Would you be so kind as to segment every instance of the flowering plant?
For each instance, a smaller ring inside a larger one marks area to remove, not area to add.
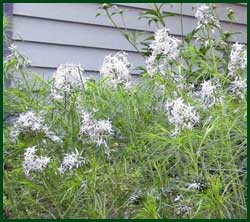
[[[141,75],[133,82],[131,61],[125,52],[107,55],[100,70],[101,80],[84,78],[84,70],[80,65],[64,64],[59,66],[51,80],[45,81],[38,75],[29,70],[29,63],[26,58],[19,54],[16,47],[11,46],[12,53],[4,62],[5,77],[12,78],[12,86],[4,89],[4,109],[5,113],[4,136],[4,208],[6,217],[25,218],[217,218],[246,218],[246,70],[247,58],[245,45],[231,42],[230,35],[223,31],[214,9],[211,5],[201,5],[196,9],[197,27],[181,40],[173,36],[165,23],[168,16],[162,9],[165,4],[154,4],[152,9],[142,13],[140,19],[148,19],[149,25],[154,22],[158,28],[154,35],[138,43],[134,34],[120,30],[124,36],[145,59],[146,67],[141,68]],[[104,4],[102,9],[115,26],[114,15],[124,16],[124,12],[116,6]],[[216,39],[214,33],[220,34]]]

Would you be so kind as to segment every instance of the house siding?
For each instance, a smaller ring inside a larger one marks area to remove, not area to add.
[[[38,72],[47,79],[55,70],[57,66],[63,63],[69,63],[82,64],[86,71],[86,75],[97,75],[105,55],[117,52],[123,50],[128,52],[130,60],[134,66],[143,65],[144,61],[140,54],[136,51],[110,22],[105,16],[95,16],[101,4],[93,3],[15,3],[13,6],[13,40],[23,54],[31,59],[33,70]],[[219,3],[217,6],[217,13],[221,21],[222,27],[226,30],[243,33],[232,40],[242,43],[246,43],[247,39],[247,8],[245,4]],[[152,34],[156,29],[155,25],[148,26],[147,21],[142,19],[138,20],[139,13],[151,7],[151,4],[139,3],[117,3],[117,5],[125,11],[125,21],[127,25],[127,29],[133,31],[145,31],[145,33]],[[181,25],[180,4],[166,4],[164,11],[177,13],[177,15],[165,18],[166,23],[172,34],[181,39],[182,34]],[[193,4],[189,3],[183,3],[183,34],[185,35],[195,28],[197,22],[194,16]],[[229,7],[233,9],[238,20],[232,23],[228,19],[226,14]],[[116,21],[120,28],[124,28],[121,20],[117,17]],[[133,71],[134,75],[137,72]]]
[[[3,6],[3,12],[4,16],[8,16],[10,19],[11,21],[11,17],[13,13],[13,4],[9,3],[5,3]],[[7,46],[7,44],[4,40],[3,45],[3,54],[5,57],[9,55],[11,53]],[[10,38],[11,40],[12,36],[12,30],[8,28],[8,29],[5,33],[6,37]],[[9,22],[11,22],[10,20]]]

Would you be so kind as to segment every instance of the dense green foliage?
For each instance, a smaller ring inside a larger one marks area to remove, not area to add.
[[[158,73],[151,77],[145,70],[137,81],[128,88],[121,84],[114,88],[103,78],[99,81],[92,79],[86,82],[82,88],[66,95],[62,100],[54,100],[50,97],[53,81],[45,81],[38,75],[26,69],[25,59],[18,53],[6,60],[4,64],[5,77],[12,78],[13,82],[12,86],[4,89],[4,110],[7,116],[4,128],[4,209],[5,217],[16,218],[182,218],[246,218],[246,99],[238,97],[228,90],[232,80],[228,75],[228,65],[231,49],[230,34],[220,30],[220,38],[213,42],[210,36],[207,43],[193,44],[191,39],[197,34],[197,30],[188,35],[181,43],[179,58],[168,67],[166,77]],[[17,116],[30,110],[40,113],[51,130],[62,139],[62,143],[56,143],[45,137],[43,133],[21,135],[14,144],[10,139],[10,133],[13,129],[13,122],[8,121],[8,116]],[[106,157],[103,146],[98,146],[86,136],[79,140],[82,111],[88,111],[98,120],[109,119],[112,124],[113,134],[105,139],[110,149],[110,158]],[[183,98],[185,102],[193,106],[199,114],[199,122],[191,129],[181,129],[177,135],[172,135],[175,127],[169,120],[165,108],[165,103],[179,97]],[[190,87],[181,87],[172,80],[171,74],[183,76],[185,85],[194,84],[194,90],[198,90],[202,82],[212,80],[219,82],[219,96],[224,99],[206,108],[190,94]],[[52,157],[47,168],[40,172],[33,172],[28,177],[24,175],[23,165],[25,148],[37,146],[39,155]],[[84,165],[61,174],[58,169],[65,153],[69,153],[77,149],[86,160]],[[188,186],[193,183],[203,184],[197,189],[193,189]],[[244,78],[245,71],[237,73]],[[177,201],[178,195],[183,200]]]

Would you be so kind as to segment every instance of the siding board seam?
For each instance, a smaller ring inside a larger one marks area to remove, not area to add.
[[[44,66],[40,66],[34,65],[36,66],[32,66],[29,68],[35,68],[44,69],[48,69],[52,71],[54,70],[55,72],[57,69],[57,67],[50,67],[46,66],[42,67]],[[83,73],[84,75],[84,72],[87,72],[95,74],[100,75],[100,71],[98,70],[92,70],[84,69]],[[130,71],[130,75],[134,76],[138,76],[140,74],[132,73]]]
[[[12,14],[16,17],[24,17],[36,19],[41,19],[45,20],[61,22],[66,23],[76,24],[89,25],[100,27],[103,27],[115,29],[117,28],[115,27],[110,24],[111,25],[99,24],[89,23],[83,22],[73,21],[61,19],[50,18],[38,16],[29,15],[21,14]],[[153,33],[155,32],[151,31],[150,31],[142,29],[128,28],[126,28],[119,26],[118,27],[123,30],[138,31]]]
[[[126,5],[117,5],[119,8],[119,6],[122,7],[120,6],[124,7],[137,9],[143,11],[149,11],[150,9],[143,8],[131,5],[132,6]],[[247,24],[238,22],[237,21],[233,21],[231,22],[224,19],[219,19],[220,22],[227,23],[239,25],[243,25],[247,26]],[[173,13],[178,16],[182,16],[187,17],[194,19],[195,19],[195,16],[190,15],[186,14],[181,14],[177,12]],[[163,12],[172,12],[170,11],[164,11],[163,9]],[[239,6],[244,6],[240,4]],[[246,7],[245,5],[244,7]]]
[[[110,25],[104,24],[98,24],[86,22],[73,21],[62,19],[50,18],[39,16],[29,15],[18,13],[18,14],[14,12],[13,15],[16,17],[20,17],[18,16],[32,18],[36,19],[41,19],[53,21],[63,22],[77,24],[82,24],[98,26],[105,27],[114,28],[115,30],[115,28],[110,22]],[[140,31],[148,32],[153,33],[153,31],[146,30],[137,28],[126,28],[119,25],[118,26],[119,28],[123,30]],[[240,26],[247,27],[247,24],[241,23],[232,22],[220,20],[221,23],[228,24],[232,24]],[[191,18],[195,20],[195,16],[183,15],[183,19],[184,21],[185,17]],[[182,15],[177,15],[180,16]]]
[[[17,39],[13,39],[14,41],[19,42],[29,43],[40,44],[52,45],[59,46],[71,47],[78,48],[86,48],[102,50],[114,51],[118,52],[120,51],[124,51],[130,53],[135,53],[140,54],[139,52],[131,50],[123,49],[125,50],[118,49],[108,48],[92,46],[87,46],[71,44],[56,43],[40,41],[24,40]]]
[[[51,69],[56,70],[57,68],[58,67],[53,67],[45,66],[47,67],[43,66],[39,66],[35,65],[36,66],[30,66],[33,68],[47,69],[53,70]],[[100,71],[88,70],[89,69],[84,69],[83,73],[86,72],[98,72]]]

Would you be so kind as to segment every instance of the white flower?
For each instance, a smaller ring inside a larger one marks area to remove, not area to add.
[[[20,114],[19,118],[17,120],[14,124],[13,128],[14,128],[12,132],[10,133],[10,137],[12,141],[16,141],[21,133],[39,133],[43,131],[43,129],[44,119],[37,115],[36,115],[34,111],[28,111],[28,112]]]
[[[208,26],[213,26],[217,27],[218,29],[220,26],[219,21],[215,16],[211,7],[207,5],[202,5],[198,7],[196,12],[195,15],[195,16],[198,20],[197,25],[197,29],[201,28],[203,29],[207,29]],[[212,27],[212,31],[215,29]]]
[[[163,55],[170,61],[175,60],[177,59],[179,55],[179,51],[178,48],[181,41],[176,38],[169,35],[169,29],[165,28],[164,28],[157,30],[155,34],[155,40],[151,43],[150,47],[152,50],[152,56]]]
[[[179,55],[179,50],[178,48],[181,42],[181,41],[176,38],[169,35],[169,29],[165,28],[164,28],[157,30],[155,33],[155,39],[150,45],[151,50],[152,48],[152,53],[148,59],[147,57],[146,63],[146,67],[148,72],[152,77],[156,72],[160,72],[163,75],[165,75],[165,68],[168,63],[173,61],[177,59]],[[156,60],[160,55],[162,59],[160,64],[156,64]]]
[[[237,76],[237,72],[238,70],[242,70],[246,69],[247,65],[247,53],[244,45],[242,44],[234,43],[236,44],[233,44],[230,55],[230,60],[228,66],[229,73],[228,74],[229,77],[236,78]]]
[[[177,98],[176,100],[169,102],[168,101],[165,105],[165,108],[167,113],[168,119],[170,123],[175,125],[176,130],[178,131],[181,129],[192,129],[196,123],[197,124],[199,121],[199,117],[198,113],[194,110],[194,107],[193,107],[188,104],[187,105],[184,103],[182,98]]]
[[[22,131],[41,131],[43,127],[44,121],[40,116],[36,115],[34,111],[28,111],[28,112],[21,114],[15,124],[16,127],[22,129]]]
[[[62,93],[69,93],[75,90],[80,89],[81,89],[88,79],[82,76],[83,69],[81,65],[67,64],[63,64],[58,67],[58,68],[56,72],[54,73],[53,77],[54,83],[53,81],[52,97],[55,99],[60,99],[63,97]]]
[[[179,215],[188,215],[192,213],[193,209],[191,206],[183,205],[178,205],[176,210],[176,214]]]
[[[92,118],[91,114],[87,112],[83,112],[81,117],[82,119],[80,131],[80,134],[85,134],[90,137],[91,140],[99,145],[103,144],[106,145],[104,138],[105,135],[109,135],[112,134],[112,126],[110,121],[108,120],[96,120]]]
[[[206,96],[212,95],[213,94],[215,89],[216,89],[216,86],[213,85],[211,81],[212,80],[207,80],[209,81],[205,81],[200,85],[202,86],[201,90],[203,95]]]
[[[35,154],[36,153],[36,149],[34,145],[33,147],[28,147],[25,151],[24,156],[24,160],[23,165],[24,171],[26,176],[29,176],[31,171],[41,171],[45,169],[50,161],[50,158],[48,157],[44,157],[42,156],[40,157]]]
[[[222,91],[219,91],[221,85],[216,81],[209,80],[207,81],[203,81],[205,82],[201,83],[201,87],[199,91],[193,92],[189,92],[189,95],[192,96],[204,106],[204,108],[210,108],[210,107],[219,103],[223,103],[224,97],[221,92]]]
[[[183,195],[179,195],[179,194],[175,197],[174,202],[178,202],[183,200]]]
[[[208,108],[216,104],[219,100],[219,97],[217,100],[216,94],[216,90],[217,86],[213,84],[211,80],[207,80],[209,81],[203,81],[205,82],[201,83],[201,89],[197,94],[198,99],[201,101],[205,108]]]
[[[146,59],[146,67],[147,71],[151,77],[159,71],[159,67],[157,65],[155,61],[156,59],[156,57],[153,57],[152,55],[150,56]]]
[[[14,124],[13,129],[10,133],[10,138],[12,142],[17,142],[18,138],[21,134],[29,135],[30,134],[35,134],[44,133],[46,137],[53,141],[54,142],[58,143],[62,143],[62,141],[54,132],[50,131],[48,126],[45,124],[45,120],[38,114],[33,111],[27,111],[26,113],[22,113]]]
[[[86,163],[85,157],[84,159],[79,153],[78,150],[75,150],[75,152],[72,152],[64,155],[64,158],[62,162],[60,168],[59,166],[59,170],[62,174],[66,172],[64,171],[75,169],[73,168],[78,168],[82,166],[82,165]]]
[[[134,204],[138,202],[141,198],[142,196],[142,192],[139,190],[137,190],[133,192],[129,198],[128,201],[130,204]]]
[[[189,190],[192,189],[199,190],[201,188],[201,184],[199,183],[193,183],[189,184],[189,185],[187,189]]]
[[[247,81],[240,78],[239,78],[235,80],[234,80],[229,87],[229,89],[235,96],[240,98],[243,99],[245,98],[247,85],[246,82]]]
[[[131,65],[128,60],[127,57],[127,53],[123,52],[119,52],[114,55],[115,56],[109,55],[104,58],[104,60],[103,64],[100,70],[100,74],[104,76],[104,77],[108,77],[108,81],[111,85],[115,87],[119,84],[128,84],[129,80],[131,79],[131,75],[129,73],[129,68]]]
[[[84,134],[88,136],[92,142],[95,142],[98,146],[103,145],[104,152],[107,158],[107,160],[110,160],[110,150],[105,139],[105,137],[112,134],[113,132],[111,122],[108,120],[97,120],[92,118],[91,114],[87,112],[83,112],[82,115],[82,120],[80,130],[80,136],[84,135]]]
[[[189,190],[193,190],[202,191],[204,189],[206,189],[207,185],[208,184],[197,182],[193,183],[192,183],[188,185],[187,189]]]

